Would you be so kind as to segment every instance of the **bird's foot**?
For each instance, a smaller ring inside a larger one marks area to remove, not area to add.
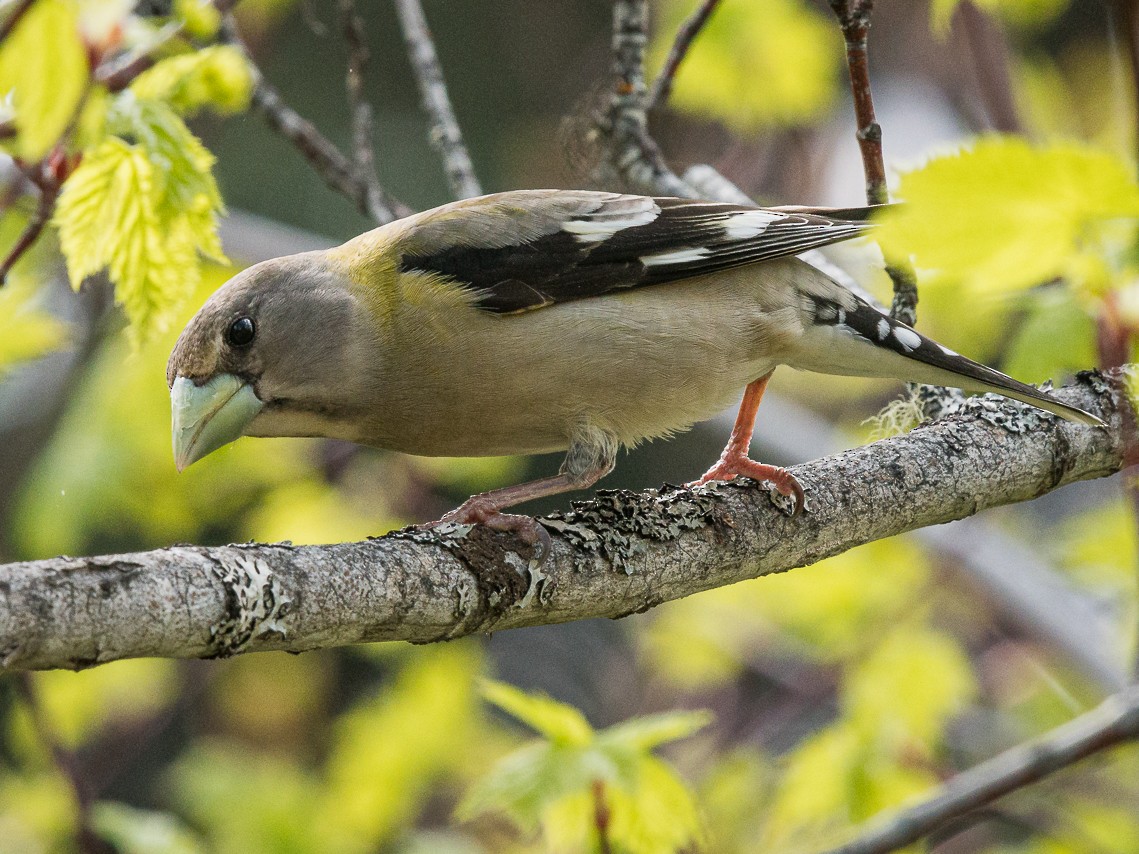
[[[524,515],[503,513],[495,502],[480,494],[472,497],[457,508],[443,515],[439,520],[424,524],[423,528],[430,528],[449,523],[459,525],[482,525],[493,530],[513,533],[528,545],[539,547],[542,554],[539,560],[543,562],[552,550],[552,542],[548,531],[532,517]]]
[[[701,478],[688,484],[689,487],[704,485],[712,481],[729,481],[738,476],[745,476],[757,481],[771,483],[780,494],[790,499],[792,504],[791,515],[798,515],[804,508],[806,501],[805,493],[799,481],[788,471],[781,467],[756,462],[742,454],[725,453]]]

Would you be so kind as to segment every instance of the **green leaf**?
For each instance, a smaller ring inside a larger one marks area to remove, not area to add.
[[[593,739],[594,731],[585,718],[576,708],[539,694],[530,694],[505,683],[487,680],[482,687],[483,697],[540,733],[556,745],[581,746],[589,744]]]
[[[175,0],[174,11],[177,18],[181,19],[187,32],[198,40],[210,40],[217,34],[221,21],[221,15],[211,0]]]
[[[924,627],[905,626],[894,631],[863,661],[859,662],[846,679],[843,698],[850,719],[857,726],[884,739],[884,743],[898,749],[931,748],[936,745],[949,718],[961,710],[977,693],[977,685],[968,658],[957,642],[949,636]]]
[[[666,743],[685,738],[707,726],[713,719],[711,713],[703,710],[692,712],[668,712],[632,718],[603,731],[598,738],[599,743],[609,746],[640,752],[646,752]]]
[[[124,804],[112,802],[99,802],[92,807],[93,827],[101,837],[112,843],[120,854],[204,854],[205,848],[189,829],[171,814],[137,809]]]
[[[747,2],[721,3],[695,40],[674,81],[672,104],[697,116],[715,118],[739,132],[750,133],[762,128],[804,124],[820,116],[837,94],[837,72],[841,48],[836,25],[799,0],[765,0],[761,3]],[[650,51],[653,66],[661,67],[681,22],[694,9],[692,0],[670,0],[664,6]]]
[[[86,51],[79,35],[77,4],[72,0],[37,0],[23,16],[0,48],[0,99],[10,98],[17,132],[13,145],[14,152],[26,161],[37,161],[59,140],[76,111],[89,77]]]
[[[221,263],[225,260],[217,233],[216,216],[224,209],[211,170],[214,158],[171,109],[158,102],[138,100],[130,91],[117,99],[107,118],[107,129],[113,135],[88,154],[63,187],[55,216],[72,286],[77,288],[85,278],[106,269],[115,287],[116,298],[126,310],[136,342],[166,328],[173,313],[197,285],[201,275],[200,253]],[[130,145],[120,136],[137,140]]]
[[[142,74],[132,84],[130,89],[138,99],[164,102],[181,115],[192,115],[206,106],[223,115],[236,113],[247,109],[253,86],[253,78],[248,64],[239,48],[227,45],[209,47],[193,52],[164,59]]]
[[[549,740],[531,742],[499,761],[468,793],[458,809],[459,817],[466,819],[490,811],[502,811],[527,833],[541,826],[550,850],[579,850],[594,836],[593,819],[596,797],[602,797],[611,816],[610,832],[615,849],[633,854],[675,851],[702,837],[694,798],[673,770],[649,752],[653,747],[688,735],[706,725],[710,717],[704,712],[677,712],[634,718],[596,734],[578,710],[540,695],[528,694],[504,683],[488,682],[483,686],[484,697],[545,735]]]
[[[906,204],[884,211],[881,229],[875,234],[888,257],[912,256],[917,267],[937,274],[937,282],[958,283],[975,292],[1000,293],[1030,287],[1064,275],[1085,286],[1098,282],[1106,255],[1132,243],[1135,225],[1128,219],[1139,215],[1139,188],[1129,165],[1113,154],[1076,143],[1057,143],[1038,148],[1016,137],[992,136],[978,140],[971,148],[930,161],[926,166],[902,176],[898,194]],[[1122,236],[1113,231],[1113,227],[1125,230]]]

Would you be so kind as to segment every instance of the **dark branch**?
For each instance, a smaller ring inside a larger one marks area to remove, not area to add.
[[[14,245],[0,263],[0,288],[4,285],[9,274],[15,265],[35,243],[50,220],[54,210],[60,187],[60,183],[53,179],[44,179],[36,182],[39,189],[39,198],[35,211]]]
[[[351,115],[354,161],[358,178],[367,186],[368,206],[374,218],[386,221],[395,217],[384,202],[384,196],[375,167],[373,148],[373,114],[372,107],[365,94],[364,73],[370,58],[364,34],[364,23],[353,0],[339,0],[339,4],[343,34],[348,50],[348,67],[346,77],[346,85]]]
[[[19,0],[15,7],[4,20],[0,24],[0,45],[5,41],[25,14],[35,2],[35,0]]]
[[[844,36],[853,102],[857,126],[856,134],[863,162],[868,205],[884,204],[889,201],[882,148],[882,130],[876,119],[871,88],[867,45],[874,0],[830,0],[830,4],[838,19]],[[916,309],[918,298],[915,274],[908,264],[895,261],[887,265],[886,270],[893,282],[894,296],[890,312],[892,317],[910,325],[916,324]]]
[[[874,822],[870,828],[852,842],[834,849],[830,854],[883,854],[903,848],[942,827],[950,821],[989,804],[1005,795],[1029,785],[1094,754],[1139,737],[1139,686],[1134,686],[1110,697],[1099,706],[1035,740],[1017,746],[954,777],[932,796],[914,806]]]
[[[351,161],[310,122],[286,104],[277,90],[267,82],[237,32],[232,16],[227,15],[223,22],[221,34],[222,41],[239,47],[245,55],[254,76],[253,107],[259,111],[269,126],[292,143],[330,187],[354,202],[360,212],[382,224],[411,211],[385,193],[380,196],[381,207],[372,208],[371,189],[366,181],[362,181]]]
[[[429,139],[441,154],[451,191],[458,199],[481,195],[482,191],[453,110],[431,34],[419,0],[394,0],[407,46],[412,66],[431,125]]]
[[[678,69],[687,55],[690,46],[719,4],[720,0],[702,0],[699,6],[681,25],[662,69],[652,86],[648,97],[647,109],[655,109],[664,104],[670,95],[674,79]]]

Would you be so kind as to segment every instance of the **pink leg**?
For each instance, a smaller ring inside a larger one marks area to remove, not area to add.
[[[797,479],[784,468],[756,462],[747,457],[758,408],[772,372],[770,372],[747,385],[731,436],[718,462],[714,465],[698,480],[688,486],[702,485],[715,480],[731,480],[738,476],[745,476],[758,481],[771,482],[780,493],[793,499],[794,505],[793,514],[798,514],[804,506],[805,494]]]
[[[528,543],[535,543],[546,531],[530,516],[502,513],[501,508],[509,507],[526,501],[587,487],[600,478],[600,474],[587,483],[572,480],[568,475],[560,474],[555,476],[506,487],[474,495],[457,508],[447,513],[431,526],[449,522],[459,524],[481,524],[499,531],[513,531]]]

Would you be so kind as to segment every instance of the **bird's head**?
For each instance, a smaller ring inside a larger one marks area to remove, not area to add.
[[[336,423],[350,404],[353,373],[360,373],[358,345],[369,335],[362,327],[359,305],[344,275],[319,251],[270,260],[246,269],[217,290],[183,329],[167,364],[167,381],[171,391],[174,456],[179,470],[243,435],[270,436],[337,435]]]

